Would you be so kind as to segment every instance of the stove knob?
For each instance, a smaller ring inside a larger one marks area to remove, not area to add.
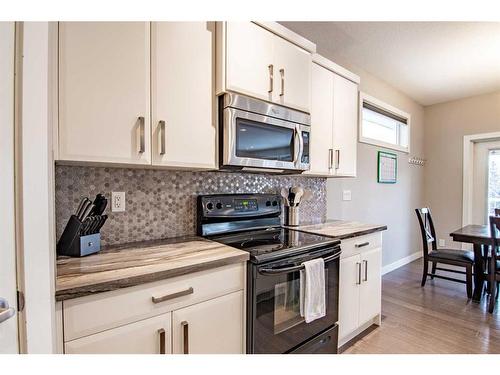
[[[217,209],[221,209],[222,207],[222,203],[218,202],[217,204],[216,202],[216,207]]]
[[[278,203],[275,199],[272,203],[273,206],[277,206],[278,204]]]
[[[271,201],[266,201],[266,206],[271,206]]]
[[[206,205],[206,206],[208,210],[212,210],[214,207],[213,203],[212,202],[208,202]]]

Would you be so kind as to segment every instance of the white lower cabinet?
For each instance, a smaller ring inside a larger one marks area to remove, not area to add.
[[[381,304],[381,234],[371,238],[368,242],[366,238],[359,237],[354,240],[350,240],[346,248],[352,248],[347,250],[347,256],[341,260],[340,265],[339,317],[339,346],[344,344],[361,332],[371,323],[380,324]]]
[[[221,267],[156,282],[68,300],[62,302],[62,311],[64,352],[70,354],[151,354],[214,353],[223,354],[244,353],[245,322],[244,309],[245,262]]]
[[[109,330],[74,340],[65,343],[65,353],[70,354],[171,354],[171,313],[165,314]]]
[[[237,354],[243,352],[243,291],[233,293],[211,300],[174,311],[172,315],[173,335],[173,354]]]

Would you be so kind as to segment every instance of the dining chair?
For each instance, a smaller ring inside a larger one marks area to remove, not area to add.
[[[490,224],[490,230],[492,242],[491,245],[491,258],[489,259],[488,270],[488,286],[490,289],[489,304],[488,309],[490,313],[493,313],[495,305],[496,299],[498,298],[498,294],[500,278],[500,255],[496,252],[500,245],[500,238],[497,237],[497,230],[500,230],[500,216],[490,216],[489,220]]]
[[[500,216],[500,208],[495,208],[494,211],[495,216]]]
[[[472,274],[474,259],[474,253],[470,251],[450,249],[438,249],[437,247],[435,230],[430,209],[427,207],[415,209],[420,226],[423,245],[423,251],[424,265],[421,286],[424,287],[428,276],[432,279],[437,278],[466,284],[467,298],[472,298]],[[466,275],[466,281],[436,274],[436,271],[441,271]],[[466,272],[454,269],[437,267],[439,263],[455,266],[464,267]],[[432,262],[432,270],[430,274],[428,271],[429,262]]]

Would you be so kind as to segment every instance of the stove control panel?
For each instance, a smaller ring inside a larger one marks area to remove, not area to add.
[[[263,216],[271,214],[276,214],[281,212],[281,196],[272,194],[228,194],[226,195],[206,195],[198,197],[198,215],[202,217],[226,217],[253,216]]]

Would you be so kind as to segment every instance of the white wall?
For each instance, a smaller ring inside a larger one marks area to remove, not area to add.
[[[55,251],[53,241],[53,166],[51,148],[50,105],[48,84],[49,80],[49,24],[45,22],[25,22],[24,26],[23,49],[24,57],[22,67],[22,171],[22,238],[24,253],[24,278],[25,284],[27,353],[50,353],[55,351],[55,316],[54,257]]]

